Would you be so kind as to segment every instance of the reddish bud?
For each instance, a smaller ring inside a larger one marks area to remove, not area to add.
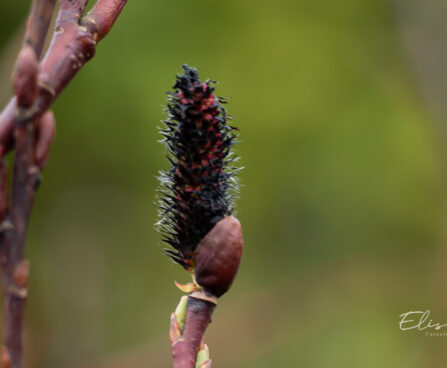
[[[41,169],[44,167],[48,159],[49,152],[54,138],[55,132],[55,119],[53,114],[51,111],[47,111],[40,119],[38,126],[37,141],[36,143],[35,156],[36,165]]]
[[[14,271],[13,278],[14,284],[19,287],[22,288],[26,288],[28,282],[29,276],[29,272],[30,264],[29,260],[24,259],[17,265]]]
[[[19,107],[26,108],[32,105],[37,95],[38,90],[37,81],[38,67],[39,63],[34,50],[30,45],[25,45],[22,49],[18,57],[15,73],[13,79],[13,89],[17,99],[17,103]]]
[[[4,368],[11,368],[12,365],[11,358],[10,354],[6,346],[2,346],[1,349],[1,367]]]
[[[224,218],[218,222],[205,237],[201,240],[196,249],[193,256],[195,267],[195,276],[197,283],[205,289],[205,291],[217,297],[223,295],[230,287],[237,273],[242,255],[243,243],[242,232],[240,222],[232,215]]]

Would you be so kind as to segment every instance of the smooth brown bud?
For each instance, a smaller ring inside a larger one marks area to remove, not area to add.
[[[45,166],[48,159],[50,149],[54,138],[55,132],[55,120],[54,115],[51,111],[47,111],[40,119],[38,126],[37,139],[35,151],[35,161],[37,166],[41,169]]]
[[[228,216],[219,221],[201,241],[194,252],[193,258],[195,266],[195,276],[197,283],[205,289],[205,291],[217,297],[223,295],[230,287],[237,273],[242,255],[243,243],[242,232],[240,222],[233,216]]]
[[[26,108],[32,105],[37,95],[38,90],[37,81],[38,67],[39,63],[34,50],[30,45],[25,45],[22,49],[18,57],[15,73],[13,79],[13,89],[17,99],[17,103],[19,107]]]

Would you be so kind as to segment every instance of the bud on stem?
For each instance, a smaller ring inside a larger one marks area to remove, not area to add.
[[[216,297],[222,296],[230,287],[237,273],[242,255],[243,245],[242,232],[240,223],[235,217],[231,215],[219,221],[206,236],[202,239],[197,247],[193,257],[195,268],[195,277],[198,284],[203,287],[206,292]]]

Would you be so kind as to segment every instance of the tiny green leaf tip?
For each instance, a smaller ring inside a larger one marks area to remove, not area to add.
[[[184,327],[185,320],[186,314],[186,310],[188,298],[188,296],[182,296],[178,305],[174,313],[181,330],[183,331]]]
[[[210,359],[208,346],[205,343],[202,348],[198,351],[196,359],[196,363],[195,368],[199,368],[210,367]]]

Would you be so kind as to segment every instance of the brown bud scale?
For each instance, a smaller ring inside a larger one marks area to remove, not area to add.
[[[237,218],[231,215],[226,217],[219,221],[205,237],[201,240],[194,253],[193,257],[195,268],[195,276],[197,283],[205,289],[205,291],[217,297],[223,295],[230,287],[238,271],[243,249],[243,242],[241,226]]]

